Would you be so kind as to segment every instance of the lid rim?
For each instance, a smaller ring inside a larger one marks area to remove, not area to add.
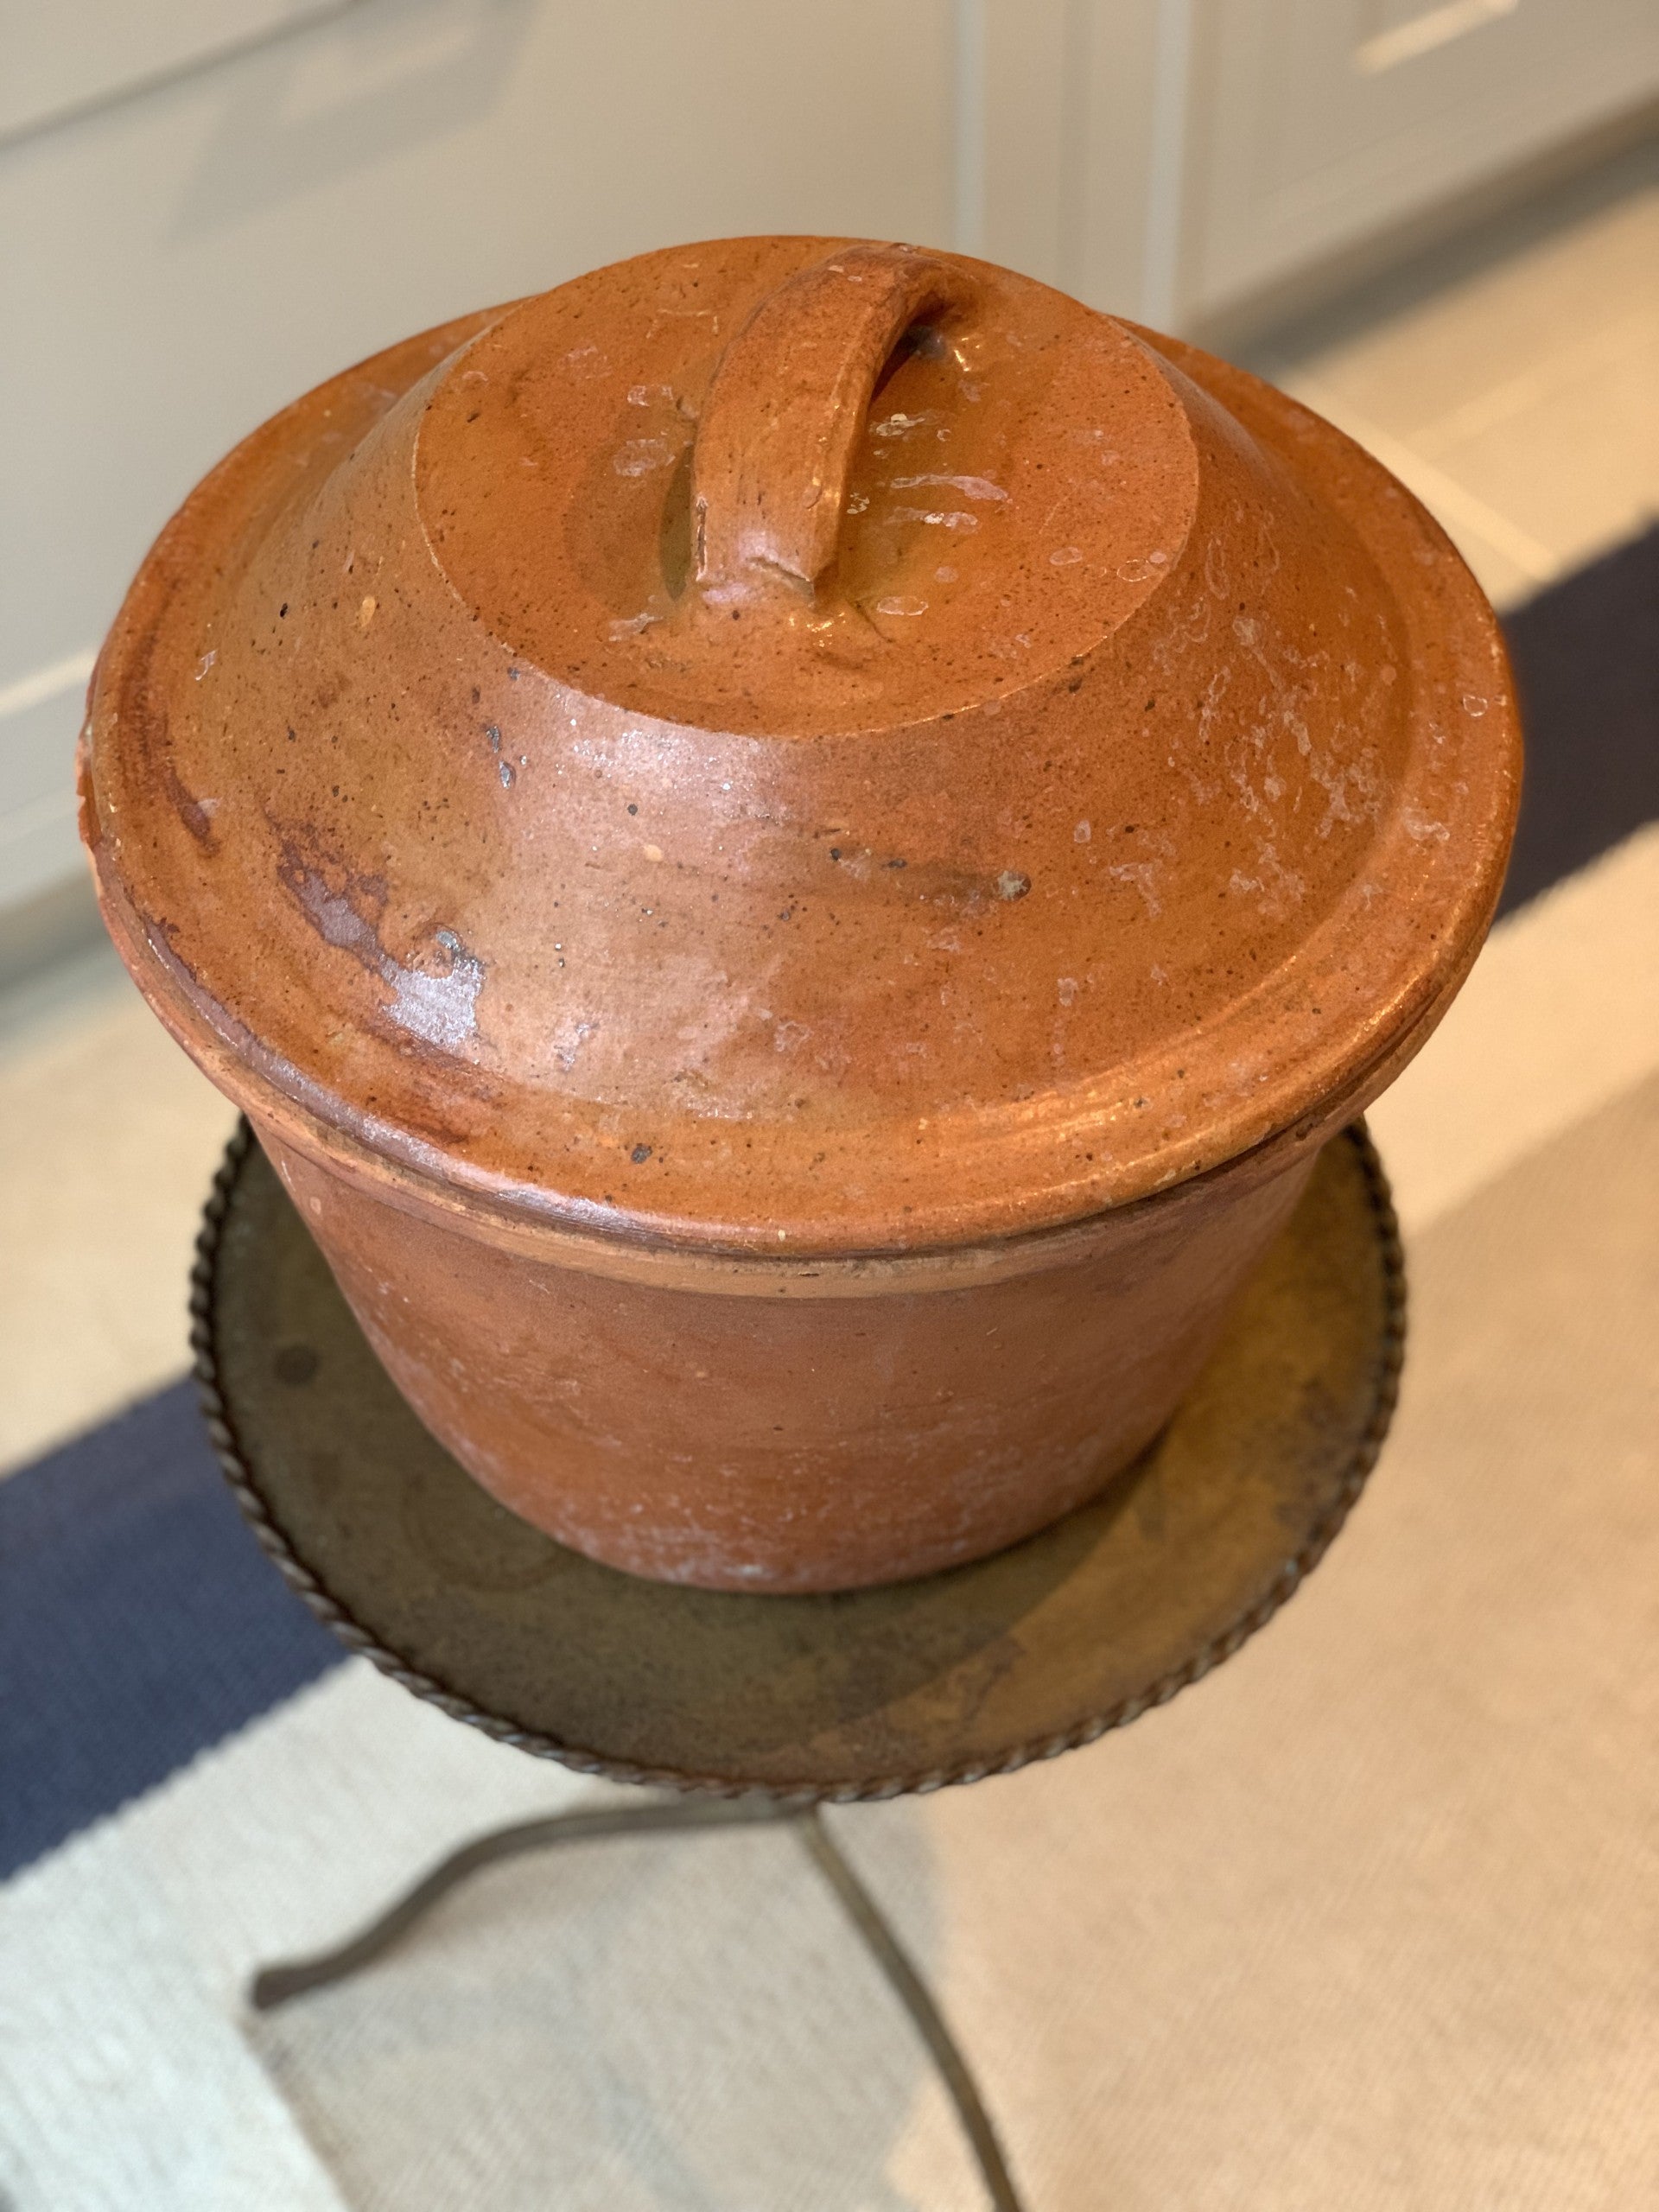
[[[1042,1211],[1012,1195],[960,1214],[948,1229],[914,1217],[902,1240],[864,1233],[839,1209],[835,1226],[798,1224],[780,1236],[773,1224],[667,1217],[524,1185],[471,1169],[454,1155],[393,1125],[380,1126],[237,1032],[229,1019],[221,1028],[182,986],[176,963],[166,958],[118,887],[97,868],[94,873],[105,924],[129,967],[180,1046],[244,1111],[308,1135],[312,1147],[326,1154],[344,1146],[362,1165],[419,1191],[429,1201],[473,1217],[493,1217],[504,1230],[545,1235],[623,1254],[678,1253],[685,1258],[796,1265],[848,1265],[961,1255],[1037,1244],[1185,1191],[1275,1150],[1326,1137],[1362,1113],[1431,1033],[1466,977],[1485,932],[1484,925],[1455,969],[1294,1114],[1160,1179],[1139,1179],[1112,1197],[1097,1195],[1081,1206]],[[893,1218],[892,1200],[868,1210],[868,1219]]]

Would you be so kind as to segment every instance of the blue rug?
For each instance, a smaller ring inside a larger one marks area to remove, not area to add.
[[[1498,912],[1507,913],[1588,863],[1659,814],[1659,527],[1552,586],[1509,618],[1505,624],[1527,736],[1527,766],[1520,824]]]
[[[0,1879],[146,1789],[344,1659],[346,1653],[290,1592],[258,1548],[219,1471],[203,1429],[194,1383],[181,1381],[0,1484]]]

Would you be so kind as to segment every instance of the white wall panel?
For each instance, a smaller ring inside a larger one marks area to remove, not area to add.
[[[364,0],[0,0],[0,142],[79,109],[121,96],[137,86],[205,63],[213,57]]]
[[[1065,282],[1060,263],[1068,171],[1066,72],[1070,44],[1086,11],[1079,0],[1020,0],[1013,7],[1003,3],[988,10],[985,79],[983,257],[1055,284]]]
[[[982,201],[971,250],[1071,291],[1106,310],[1143,318],[1148,312],[1148,193],[1159,118],[1154,94],[1160,12],[1168,0],[968,0],[983,16]],[[1182,118],[1171,118],[1179,142]]]
[[[1191,118],[1181,303],[1187,320],[1217,311],[1596,126],[1659,92],[1659,8],[1653,0],[1210,0],[1194,1],[1200,35]]]

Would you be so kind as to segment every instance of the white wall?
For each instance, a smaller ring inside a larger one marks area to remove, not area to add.
[[[1202,21],[1192,82],[1179,285],[1189,315],[1215,317],[1370,232],[1418,217],[1515,165],[1585,133],[1659,91],[1659,0],[1184,0]]]

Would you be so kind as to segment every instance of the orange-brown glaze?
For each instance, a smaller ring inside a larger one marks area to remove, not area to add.
[[[191,496],[143,568],[99,662],[83,751],[83,816],[111,931],[163,1020],[254,1117],[289,1170],[338,1192],[317,1232],[407,1394],[482,1480],[542,1524],[640,1570],[777,1587],[904,1573],[1039,1524],[1108,1474],[1166,1417],[1216,1314],[1180,1255],[1255,1224],[1204,1266],[1228,1287],[1287,1205],[1243,1205],[1272,1169],[1291,1178],[1416,1048],[1466,973],[1495,903],[1518,797],[1517,723],[1496,621],[1445,536],[1402,488],[1332,428],[1239,371],[983,263],[854,241],[762,238],[652,254],[410,341],[305,397],[240,446]],[[1047,1441],[1007,1371],[976,1364],[929,1300],[990,1253],[1027,1253],[994,1295],[1039,1315],[1063,1281],[1094,1311],[1136,1205],[1169,1245],[1110,1310],[1139,1384],[1049,1318],[1031,1338],[1070,1345]],[[746,1270],[799,1264],[851,1272],[856,1299],[784,1300],[770,1350]],[[683,1478],[727,1535],[673,1541],[653,1463],[709,1421]],[[591,1449],[560,1390],[588,1363],[630,1378]],[[704,1397],[664,1380],[705,1325],[731,1351]],[[860,1547],[849,1452],[894,1494],[886,1535]],[[564,1285],[567,1332],[539,1357],[511,1313]],[[918,1427],[917,1389],[960,1413]],[[969,1463],[1006,1471],[996,1506]],[[433,1302],[465,1280],[459,1321]],[[613,1352],[635,1327],[639,1372]]]

